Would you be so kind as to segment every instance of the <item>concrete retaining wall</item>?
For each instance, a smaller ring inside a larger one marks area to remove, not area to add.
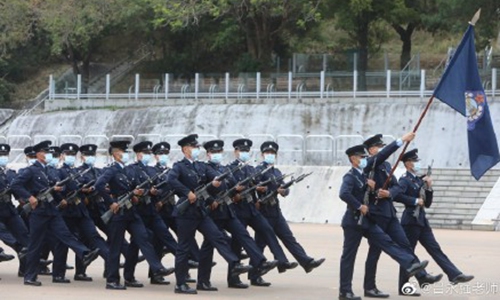
[[[368,136],[379,132],[397,137],[412,129],[425,106],[426,101],[418,98],[412,99],[372,99],[364,98],[331,102],[297,101],[293,103],[280,103],[281,100],[259,100],[262,104],[190,104],[190,100],[185,100],[188,104],[158,107],[111,110],[98,109],[88,110],[54,112],[17,118],[9,128],[8,134],[51,135],[75,134],[84,136],[90,134],[105,134],[109,136],[116,134],[129,134],[133,135],[151,133],[163,135],[192,133],[217,135],[226,134],[270,134],[274,136],[282,134],[293,134],[305,136],[312,134],[345,135],[357,135]],[[419,147],[424,166],[434,158],[434,166],[438,168],[462,168],[468,166],[468,153],[466,131],[466,119],[447,106],[436,100],[420,127],[416,140],[410,147]],[[496,127],[500,122],[500,105],[491,102],[491,112]],[[344,148],[361,141],[354,140],[345,143]]]

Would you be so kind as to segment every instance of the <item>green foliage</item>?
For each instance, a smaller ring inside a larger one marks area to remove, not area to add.
[[[245,39],[246,49],[245,53],[249,53],[252,57],[264,64],[270,61],[277,41],[287,32],[306,29],[309,24],[320,19],[320,14],[317,7],[321,1],[303,0],[288,1],[276,0],[210,0],[192,1],[174,0],[170,1],[156,0],[148,0],[153,5],[156,17],[153,23],[157,26],[167,26],[175,31],[192,26],[198,26],[203,18],[228,20],[233,24],[237,24]],[[224,36],[228,31],[219,27],[216,31]]]
[[[254,72],[261,71],[261,63],[253,58],[249,53],[243,53],[239,59],[236,65],[236,71],[239,72]]]
[[[14,87],[13,85],[2,78],[0,78],[0,104],[2,103],[9,102],[10,100],[10,94],[14,91]]]
[[[483,49],[486,45],[490,45],[492,40],[498,36],[500,28],[500,1],[496,0],[477,0],[473,1],[461,0],[450,1],[442,0],[438,0],[438,9],[442,11],[441,15],[444,24],[440,23],[437,24],[437,30],[448,31],[456,34],[460,34],[464,32],[467,26],[467,22],[472,19],[475,12],[481,7],[481,16],[476,25],[476,46],[478,50]]]
[[[154,61],[143,66],[140,72],[184,74],[188,78],[193,72],[224,72],[229,71],[250,72],[271,70],[274,57],[279,56],[283,65],[294,52],[311,53],[358,53],[361,60],[359,66],[362,70],[368,66],[367,60],[389,42],[402,44],[401,65],[410,57],[412,36],[416,32],[426,31],[439,36],[460,36],[476,9],[482,7],[482,15],[476,27],[478,49],[482,49],[498,36],[500,28],[500,0],[428,0],[424,1],[398,0],[180,0],[0,0],[0,62],[1,94],[6,95],[13,89],[11,83],[26,80],[27,75],[43,64],[55,60],[66,59],[77,73],[88,73],[88,64],[101,58],[108,59],[112,53],[130,53],[143,43],[149,45],[156,50]],[[447,48],[442,46],[430,50]]]

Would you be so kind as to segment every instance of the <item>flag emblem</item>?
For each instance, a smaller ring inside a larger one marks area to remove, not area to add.
[[[477,121],[483,116],[484,112],[484,106],[486,97],[483,91],[465,91],[466,114],[468,126],[468,130],[473,130]]]

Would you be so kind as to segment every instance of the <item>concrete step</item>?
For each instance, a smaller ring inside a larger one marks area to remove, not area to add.
[[[466,168],[461,169],[445,168],[435,168],[431,171],[433,175],[438,174],[446,174],[457,175],[459,174],[468,176],[472,178],[470,169]],[[500,176],[500,169],[490,169],[490,170],[486,172],[483,176],[490,176],[488,175]]]
[[[445,174],[441,175],[433,175],[433,182],[444,182],[448,181],[452,182],[457,181],[467,181],[467,184],[477,183],[478,184],[483,184],[492,182],[496,182],[498,180],[498,176],[488,176],[482,177],[480,181],[477,181],[473,178],[469,176],[458,175],[448,174]]]
[[[467,197],[476,198],[481,197],[484,199],[488,196],[489,192],[480,192],[470,191],[450,190],[435,190],[434,193],[434,197],[437,197],[436,198],[445,196],[448,197]]]
[[[433,179],[433,183],[432,185],[433,189],[441,189],[445,188],[445,189],[457,187],[474,188],[489,187],[490,185],[492,186],[496,183],[496,179],[495,181],[487,182],[465,181],[460,180],[448,181],[443,180],[440,178],[435,178]]]
[[[485,193],[489,194],[490,191],[493,186],[483,186],[485,185],[479,186],[467,186],[461,185],[463,186],[456,186],[451,185],[447,186],[433,186],[434,192],[434,193],[442,191],[455,191],[476,192]]]
[[[431,225],[435,228],[457,229],[468,230],[494,230],[494,226],[472,225],[472,222],[491,190],[500,177],[500,169],[489,170],[478,182],[471,176],[470,169],[433,169],[432,179],[433,177],[434,200],[432,206],[426,209],[426,215]],[[404,210],[404,205],[398,203],[395,203],[399,218]]]
[[[455,203],[466,203],[470,204],[483,203],[485,198],[481,197],[444,197],[436,196],[435,194],[434,198],[433,203],[439,202],[440,203],[447,203],[451,205]]]
[[[468,219],[473,220],[475,216],[475,212],[471,214],[471,209],[457,209],[453,208],[451,209],[440,209],[434,210],[428,209],[427,208],[426,213],[429,218],[434,218],[455,219]]]
[[[457,203],[439,202],[433,202],[432,207],[425,210],[432,209],[436,210],[439,209],[448,209],[451,207],[461,209],[478,209],[482,206],[483,202],[471,203]]]

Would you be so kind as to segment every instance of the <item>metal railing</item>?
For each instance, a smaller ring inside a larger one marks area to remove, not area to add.
[[[428,97],[433,94],[433,89],[437,83],[435,78],[426,76],[425,70],[408,70],[397,72],[389,70],[385,72],[366,72],[366,90],[360,90],[358,82],[361,75],[356,71],[348,72],[292,73],[267,74],[264,78],[261,73],[254,73],[231,78],[230,74],[213,74],[209,77],[196,73],[194,82],[189,79],[177,79],[169,73],[161,76],[161,82],[149,88],[141,86],[140,74],[134,74],[135,83],[129,86],[127,91],[120,93],[110,93],[112,80],[107,80],[106,93],[102,94],[84,93],[77,88],[75,94],[57,93],[54,87],[54,78],[50,75],[49,82],[49,99],[105,100],[126,99],[132,100],[153,99],[160,101],[166,99],[235,99],[286,98],[290,99],[317,98],[321,99],[326,98],[381,97],[387,98],[396,97]],[[486,94],[494,96],[497,92],[497,69],[492,69],[490,73],[482,73],[482,79],[485,84]],[[407,85],[411,77],[412,81],[410,86]],[[82,77],[78,75],[78,83]]]

